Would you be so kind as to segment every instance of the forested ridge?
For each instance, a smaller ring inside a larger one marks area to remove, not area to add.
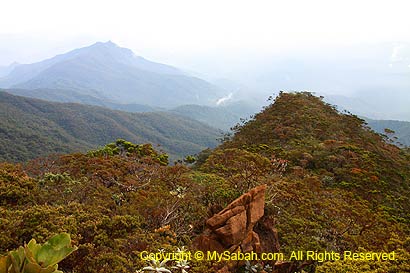
[[[355,251],[396,252],[396,261],[357,261],[293,262],[306,272],[408,272],[410,268],[410,151],[390,144],[386,138],[368,128],[363,120],[351,114],[339,113],[335,108],[309,93],[281,93],[272,103],[250,120],[235,127],[233,136],[225,136],[224,143],[212,150],[208,149],[197,155],[195,165],[192,158],[174,165],[168,165],[168,158],[149,144],[135,144],[121,139],[98,149],[91,149],[87,152],[37,158],[25,164],[1,163],[0,169],[0,255],[23,244],[33,238],[42,243],[56,233],[65,232],[69,233],[77,250],[59,264],[59,269],[66,272],[135,272],[148,264],[138,256],[143,251],[175,251],[183,246],[192,250],[194,239],[204,232],[206,220],[245,192],[258,185],[267,185],[263,218],[270,219],[277,234],[280,251],[287,255],[294,250],[307,250],[336,252]],[[215,262],[190,261],[188,272],[215,272]],[[235,272],[256,272],[241,264]],[[273,270],[279,270],[276,265],[272,263]],[[172,272],[183,272],[169,267]]]
[[[101,147],[119,138],[124,138],[130,141],[140,143],[152,143],[171,155],[174,160],[190,154],[194,154],[208,147],[215,147],[221,134],[218,130],[209,126],[182,116],[165,112],[145,113],[128,113],[95,106],[83,105],[75,103],[58,103],[16,96],[0,91],[0,120],[1,124],[0,133],[0,160],[13,161],[24,161],[54,153],[85,152],[90,149]]]

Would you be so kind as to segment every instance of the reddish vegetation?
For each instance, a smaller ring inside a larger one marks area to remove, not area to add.
[[[193,168],[180,164],[168,166],[166,156],[155,151],[151,145],[138,145],[123,141],[108,145],[102,149],[85,154],[75,154],[38,159],[23,166],[4,163],[0,167],[0,255],[35,238],[40,244],[55,233],[68,232],[79,249],[61,263],[61,269],[67,272],[108,272],[129,273],[147,265],[138,256],[143,251],[176,251],[177,247],[186,246],[192,251],[194,238],[196,246],[204,249],[279,252],[287,254],[295,250],[333,251],[340,253],[346,250],[396,251],[398,260],[394,262],[374,262],[370,270],[365,264],[354,262],[297,263],[277,262],[274,269],[283,272],[303,267],[306,272],[405,272],[410,270],[410,153],[385,142],[383,137],[367,129],[361,120],[354,116],[342,114],[309,93],[280,94],[274,103],[245,124],[237,127],[235,136],[213,151],[207,151],[199,156],[199,162]],[[216,267],[221,267],[212,262],[191,261],[189,273],[214,273]],[[239,266],[239,270],[245,271],[243,263],[224,268],[225,272]],[[262,261],[254,261],[251,266],[261,265]]]

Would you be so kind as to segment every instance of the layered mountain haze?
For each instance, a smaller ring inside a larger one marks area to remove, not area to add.
[[[37,63],[21,65],[16,66],[10,73],[0,79],[0,87],[12,89],[42,90],[40,89],[54,90],[57,95],[60,89],[74,91],[82,95],[89,96],[112,103],[137,104],[165,107],[173,107],[187,103],[212,105],[227,92],[201,79],[187,75],[180,70],[171,66],[149,61],[134,54],[131,50],[120,47],[111,42],[102,43],[98,42],[88,47],[77,49]]]
[[[394,119],[410,121],[410,99],[409,95],[410,85],[410,44],[405,42],[381,43],[352,45],[348,46],[307,48],[296,50],[288,49],[275,54],[256,54],[240,56],[216,56],[215,60],[225,60],[226,66],[222,67],[210,61],[204,63],[203,65],[207,72],[217,78],[221,77],[230,79],[235,85],[231,83],[227,86],[236,87],[229,90],[237,90],[244,86],[247,91],[235,93],[233,98],[239,100],[260,98],[261,103],[273,93],[305,90],[320,95],[324,95],[328,101],[361,116],[365,116],[375,119]],[[223,85],[225,81],[214,81]],[[219,72],[213,74],[213,70]]]
[[[410,122],[393,120],[378,120],[366,119],[369,126],[375,131],[385,135],[389,138],[391,142],[397,145],[410,147]]]
[[[399,90],[391,90],[391,87],[386,86],[385,88],[373,88],[365,89],[350,95],[351,96],[333,95],[325,95],[325,99],[326,101],[335,105],[341,110],[347,110],[355,114],[373,119],[382,119],[399,120],[410,121],[410,108],[407,106],[410,105],[410,94],[407,89]]]
[[[7,66],[0,66],[0,77],[3,77],[9,74],[13,69],[19,65],[19,64],[15,62]]]
[[[252,115],[260,110],[260,107],[254,104],[243,101],[239,101],[225,105],[214,107],[199,105],[183,105],[170,110],[170,112],[178,114],[184,116],[189,117],[217,128],[227,131],[236,124],[242,120],[248,118]]]
[[[53,153],[64,153],[94,149],[120,138],[140,143],[150,143],[154,145],[160,145],[160,149],[170,154],[171,160],[198,153],[203,149],[216,146],[217,140],[221,135],[220,131],[197,121],[178,115],[164,112],[148,113],[131,113],[116,111],[104,108],[71,103],[54,103],[41,100],[14,96],[0,90],[0,160],[15,161],[24,161],[42,156],[46,156]]]

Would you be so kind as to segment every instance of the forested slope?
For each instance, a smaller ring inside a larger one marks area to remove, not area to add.
[[[11,161],[22,161],[53,153],[63,153],[81,151],[102,146],[119,138],[123,138],[134,142],[143,143],[149,142],[155,145],[161,145],[161,149],[171,154],[174,158],[197,153],[207,147],[214,147],[220,134],[218,130],[194,120],[173,114],[163,112],[149,113],[130,113],[117,111],[104,108],[71,103],[55,103],[34,99],[15,96],[0,91],[0,159]]]
[[[408,272],[410,268],[410,156],[408,152],[386,142],[384,138],[365,126],[363,120],[351,115],[342,114],[310,93],[282,93],[274,102],[251,120],[235,128],[235,135],[213,150],[201,153],[195,166],[183,164],[166,166],[166,156],[159,154],[150,144],[134,144],[121,140],[110,144],[101,149],[88,152],[37,159],[23,166],[6,163],[0,165],[0,255],[34,238],[43,244],[51,235],[61,232],[68,232],[79,249],[62,262],[59,268],[65,272],[136,272],[149,264],[140,257],[142,251],[155,252],[176,252],[184,246],[189,250],[194,250],[193,241],[206,231],[207,219],[224,208],[239,196],[255,186],[266,185],[266,190],[263,217],[254,227],[261,237],[272,241],[261,241],[262,246],[274,247],[284,254],[287,261],[250,261],[251,265],[229,263],[228,272],[245,272],[270,265],[270,272],[283,272],[283,266],[292,266],[302,272],[362,272],[366,273],[389,272]],[[315,259],[289,260],[291,251],[313,251],[317,253],[372,252],[395,252],[395,260],[378,261]],[[216,261],[190,260],[188,273],[214,273],[222,266]],[[162,264],[173,272],[182,272],[172,267],[173,260]],[[239,230],[224,230],[229,236]]]

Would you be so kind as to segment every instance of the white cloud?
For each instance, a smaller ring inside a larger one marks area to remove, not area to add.
[[[228,94],[228,95],[217,100],[216,105],[218,106],[223,105],[228,101],[232,99],[233,95],[233,93],[232,93]]]

